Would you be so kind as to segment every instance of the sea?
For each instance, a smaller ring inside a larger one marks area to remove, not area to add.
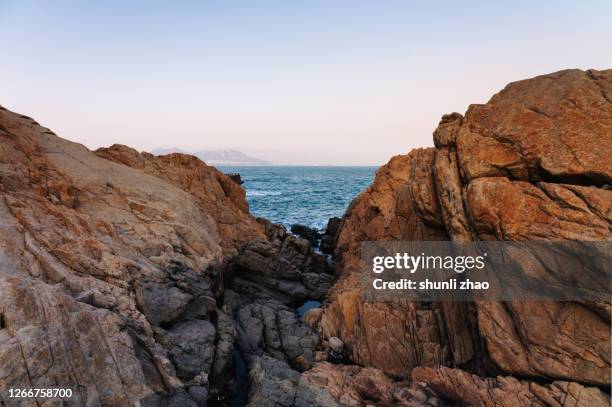
[[[351,166],[226,166],[218,166],[219,170],[225,173],[239,173],[243,181],[247,199],[252,215],[266,218],[276,223],[280,223],[289,228],[295,223],[318,229],[324,229],[330,217],[341,217],[352,200],[372,183],[377,167]]]

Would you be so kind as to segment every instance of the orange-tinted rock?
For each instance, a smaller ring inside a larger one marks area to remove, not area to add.
[[[178,155],[155,157],[118,146],[94,154],[81,145],[62,139],[28,118],[0,108],[0,298],[0,388],[66,386],[75,389],[77,403],[96,405],[137,405],[142,399],[156,394],[168,398],[184,396],[183,388],[187,380],[194,385],[208,386],[207,376],[225,362],[220,355],[212,366],[217,334],[223,336],[222,311],[216,309],[215,298],[219,293],[220,276],[217,266],[236,252],[237,245],[255,238],[265,238],[264,227],[249,215],[243,191],[223,174],[192,157]],[[209,313],[217,313],[216,324],[201,320],[191,326],[175,324],[184,314],[209,319]],[[198,338],[183,349],[175,345],[191,336]]]
[[[325,311],[320,322],[320,329],[325,337],[339,336],[347,345],[353,361],[364,366],[375,366],[393,374],[406,375],[412,367],[425,363],[435,365],[446,362],[449,353],[438,325],[438,310],[424,309],[420,305],[407,302],[392,303],[364,303],[361,298],[360,283],[357,272],[360,268],[360,242],[368,240],[447,240],[435,194],[435,189],[432,168],[434,157],[434,149],[421,149],[412,151],[409,155],[394,157],[389,163],[378,170],[374,184],[360,195],[349,208],[343,222],[335,251],[336,258],[340,260],[340,279],[330,292]],[[410,183],[413,178],[418,182]],[[407,320],[414,321],[406,325]]]
[[[483,176],[502,175],[534,182],[542,179],[560,183],[610,184],[612,179],[612,105],[609,97],[612,87],[612,75],[609,71],[593,71],[568,70],[512,83],[496,95],[485,105],[471,105],[458,132],[456,143],[460,158],[460,164],[467,181]]]
[[[335,365],[325,362],[317,364],[310,370],[301,376],[297,393],[297,405],[340,406],[403,406],[407,407],[428,406],[435,406],[440,405],[440,401],[432,390],[415,387],[411,389],[407,382],[395,382],[378,369],[370,368],[361,368],[357,366]]]
[[[482,378],[457,369],[441,368],[415,368],[412,374],[413,383],[422,383],[439,395],[450,402],[462,405],[477,406],[513,406],[518,405],[541,406],[556,406],[567,405],[588,407],[589,406],[610,406],[610,397],[598,388],[583,386],[577,383],[558,381],[554,381],[548,384],[518,380],[513,377]]]
[[[100,149],[95,152],[100,157],[132,167],[166,181],[190,193],[202,209],[215,220],[223,248],[230,251],[240,243],[257,236],[263,236],[261,226],[255,223],[249,215],[249,209],[246,201],[244,189],[236,183],[213,167],[207,165],[199,159],[191,155],[175,153],[162,156],[154,156],[148,153],[140,153],[126,146],[115,145],[108,148]]]
[[[568,70],[510,84],[486,104],[470,106],[464,117],[456,113],[444,116],[434,134],[435,149],[415,150],[406,155],[395,157],[378,171],[374,183],[351,204],[343,220],[335,253],[336,271],[340,278],[330,292],[319,326],[323,336],[337,336],[345,343],[352,361],[363,366],[374,366],[396,376],[408,376],[415,366],[459,366],[473,373],[488,375],[501,373],[537,380],[564,380],[585,385],[610,386],[610,304],[596,303],[432,303],[366,303],[360,295],[360,242],[371,240],[612,240],[612,102],[612,71],[588,71]],[[571,393],[577,384],[567,384],[565,390],[548,389],[557,397],[563,391]]]

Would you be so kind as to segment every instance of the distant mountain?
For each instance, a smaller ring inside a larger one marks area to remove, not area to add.
[[[269,165],[270,162],[248,156],[240,151],[234,150],[209,150],[191,151],[174,148],[159,148],[151,151],[152,154],[159,155],[163,155],[173,153],[182,153],[194,155],[210,165],[226,165],[230,166],[251,165]]]

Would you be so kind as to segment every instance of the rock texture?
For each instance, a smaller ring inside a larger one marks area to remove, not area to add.
[[[307,299],[322,300],[333,283],[333,276],[326,259],[323,255],[314,252],[310,241],[288,234],[283,226],[272,224],[265,220],[259,219],[266,229],[266,238],[252,240],[244,245],[229,265],[228,270],[231,287],[242,294],[255,298],[272,299],[288,305],[298,306],[304,303]]]
[[[594,387],[586,387],[577,383],[561,381],[552,381],[548,383],[538,383],[519,380],[513,377],[480,378],[460,370],[442,367],[437,369],[429,368],[414,368],[412,375],[413,383],[418,383],[424,388],[428,388],[443,399],[451,402],[477,406],[512,406],[519,405],[542,406],[559,406],[563,405],[582,406],[605,406],[610,404],[610,397],[599,389]]]
[[[612,71],[569,70],[509,84],[485,105],[471,105],[464,116],[457,113],[444,116],[434,134],[435,148],[418,149],[394,158],[378,170],[374,184],[353,202],[343,220],[335,251],[335,270],[340,279],[331,290],[317,327],[324,338],[337,336],[345,343],[351,360],[358,365],[377,367],[396,378],[410,378],[421,382],[444,399],[469,405],[609,405],[609,396],[601,391],[610,387],[610,305],[542,302],[476,303],[366,303],[359,293],[360,241],[372,240],[612,240]],[[454,369],[432,369],[440,364]]]
[[[251,216],[241,186],[196,158],[182,154],[156,156],[117,145],[94,152],[59,137],[29,118],[0,108],[0,388],[70,386],[75,390],[74,406],[344,406],[547,405],[606,406],[610,404],[610,303],[507,302],[419,303],[404,301],[371,304],[360,298],[360,242],[370,240],[612,240],[612,71],[569,70],[510,84],[484,105],[471,105],[464,116],[456,113],[444,116],[434,134],[435,148],[418,149],[393,159],[378,170],[374,184],[351,204],[342,220],[331,220],[321,241],[322,250],[335,252],[333,274],[326,257],[314,251],[312,242],[289,234],[284,227]],[[295,309],[311,299],[326,302],[306,313],[303,322]]]
[[[30,118],[0,109],[0,359],[0,387],[71,386],[75,392],[74,405],[107,406],[206,405],[208,399],[222,404],[233,383],[235,347],[248,341],[242,332],[252,333],[254,325],[266,323],[266,346],[255,343],[252,350],[259,358],[267,352],[301,370],[310,368],[319,339],[284,303],[293,305],[311,297],[322,298],[333,279],[324,257],[313,253],[309,242],[288,235],[283,228],[250,216],[243,189],[223,174],[194,157],[181,154],[155,156],[118,145],[92,152],[80,145],[62,139]],[[237,307],[229,306],[234,292],[242,293]]]

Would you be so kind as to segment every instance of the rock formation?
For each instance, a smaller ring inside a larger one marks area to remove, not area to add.
[[[470,405],[564,404],[573,399],[572,405],[609,405],[608,393],[610,384],[610,306],[598,304],[540,302],[416,303],[398,301],[393,303],[365,303],[359,293],[360,241],[373,240],[612,240],[612,71],[590,71],[568,70],[510,84],[484,105],[471,105],[464,116],[456,113],[444,116],[434,134],[435,148],[418,149],[394,158],[378,170],[374,184],[357,198],[346,213],[335,250],[336,270],[339,280],[332,289],[318,326],[324,337],[337,336],[344,341],[355,364],[379,368],[396,379],[412,377],[446,399]],[[497,379],[483,379],[500,375]]]
[[[344,406],[547,405],[606,406],[610,404],[610,303],[534,302],[365,302],[360,295],[360,242],[370,240],[612,240],[612,72],[568,70],[511,84],[483,105],[471,105],[464,116],[457,113],[444,116],[434,134],[434,146],[395,157],[378,170],[374,184],[352,202],[343,219],[330,222],[321,245],[335,253],[333,274],[324,255],[315,252],[310,241],[288,234],[284,227],[250,215],[243,188],[231,179],[193,156],[179,154],[156,156],[119,145],[92,152],[78,144],[63,140],[31,119],[0,108],[0,388],[66,386],[75,390],[74,404],[93,406],[224,406]],[[295,309],[308,300],[325,301],[322,307],[309,310],[302,321]]]
[[[324,296],[333,279],[324,257],[313,253],[308,242],[286,234],[283,228],[250,216],[243,189],[226,176],[192,156],[175,154],[158,157],[118,145],[92,152],[82,146],[60,138],[31,119],[2,109],[0,113],[0,366],[0,388],[19,387],[72,386],[75,405],[204,405],[207,401],[222,401],[232,384],[235,347],[248,343],[242,331],[254,332],[246,315],[250,311],[259,323],[268,322],[267,316],[278,317],[278,325],[266,326],[266,336],[276,335],[278,343],[257,343],[243,351],[262,356],[266,351],[302,370],[311,366],[319,339],[285,304]]]

